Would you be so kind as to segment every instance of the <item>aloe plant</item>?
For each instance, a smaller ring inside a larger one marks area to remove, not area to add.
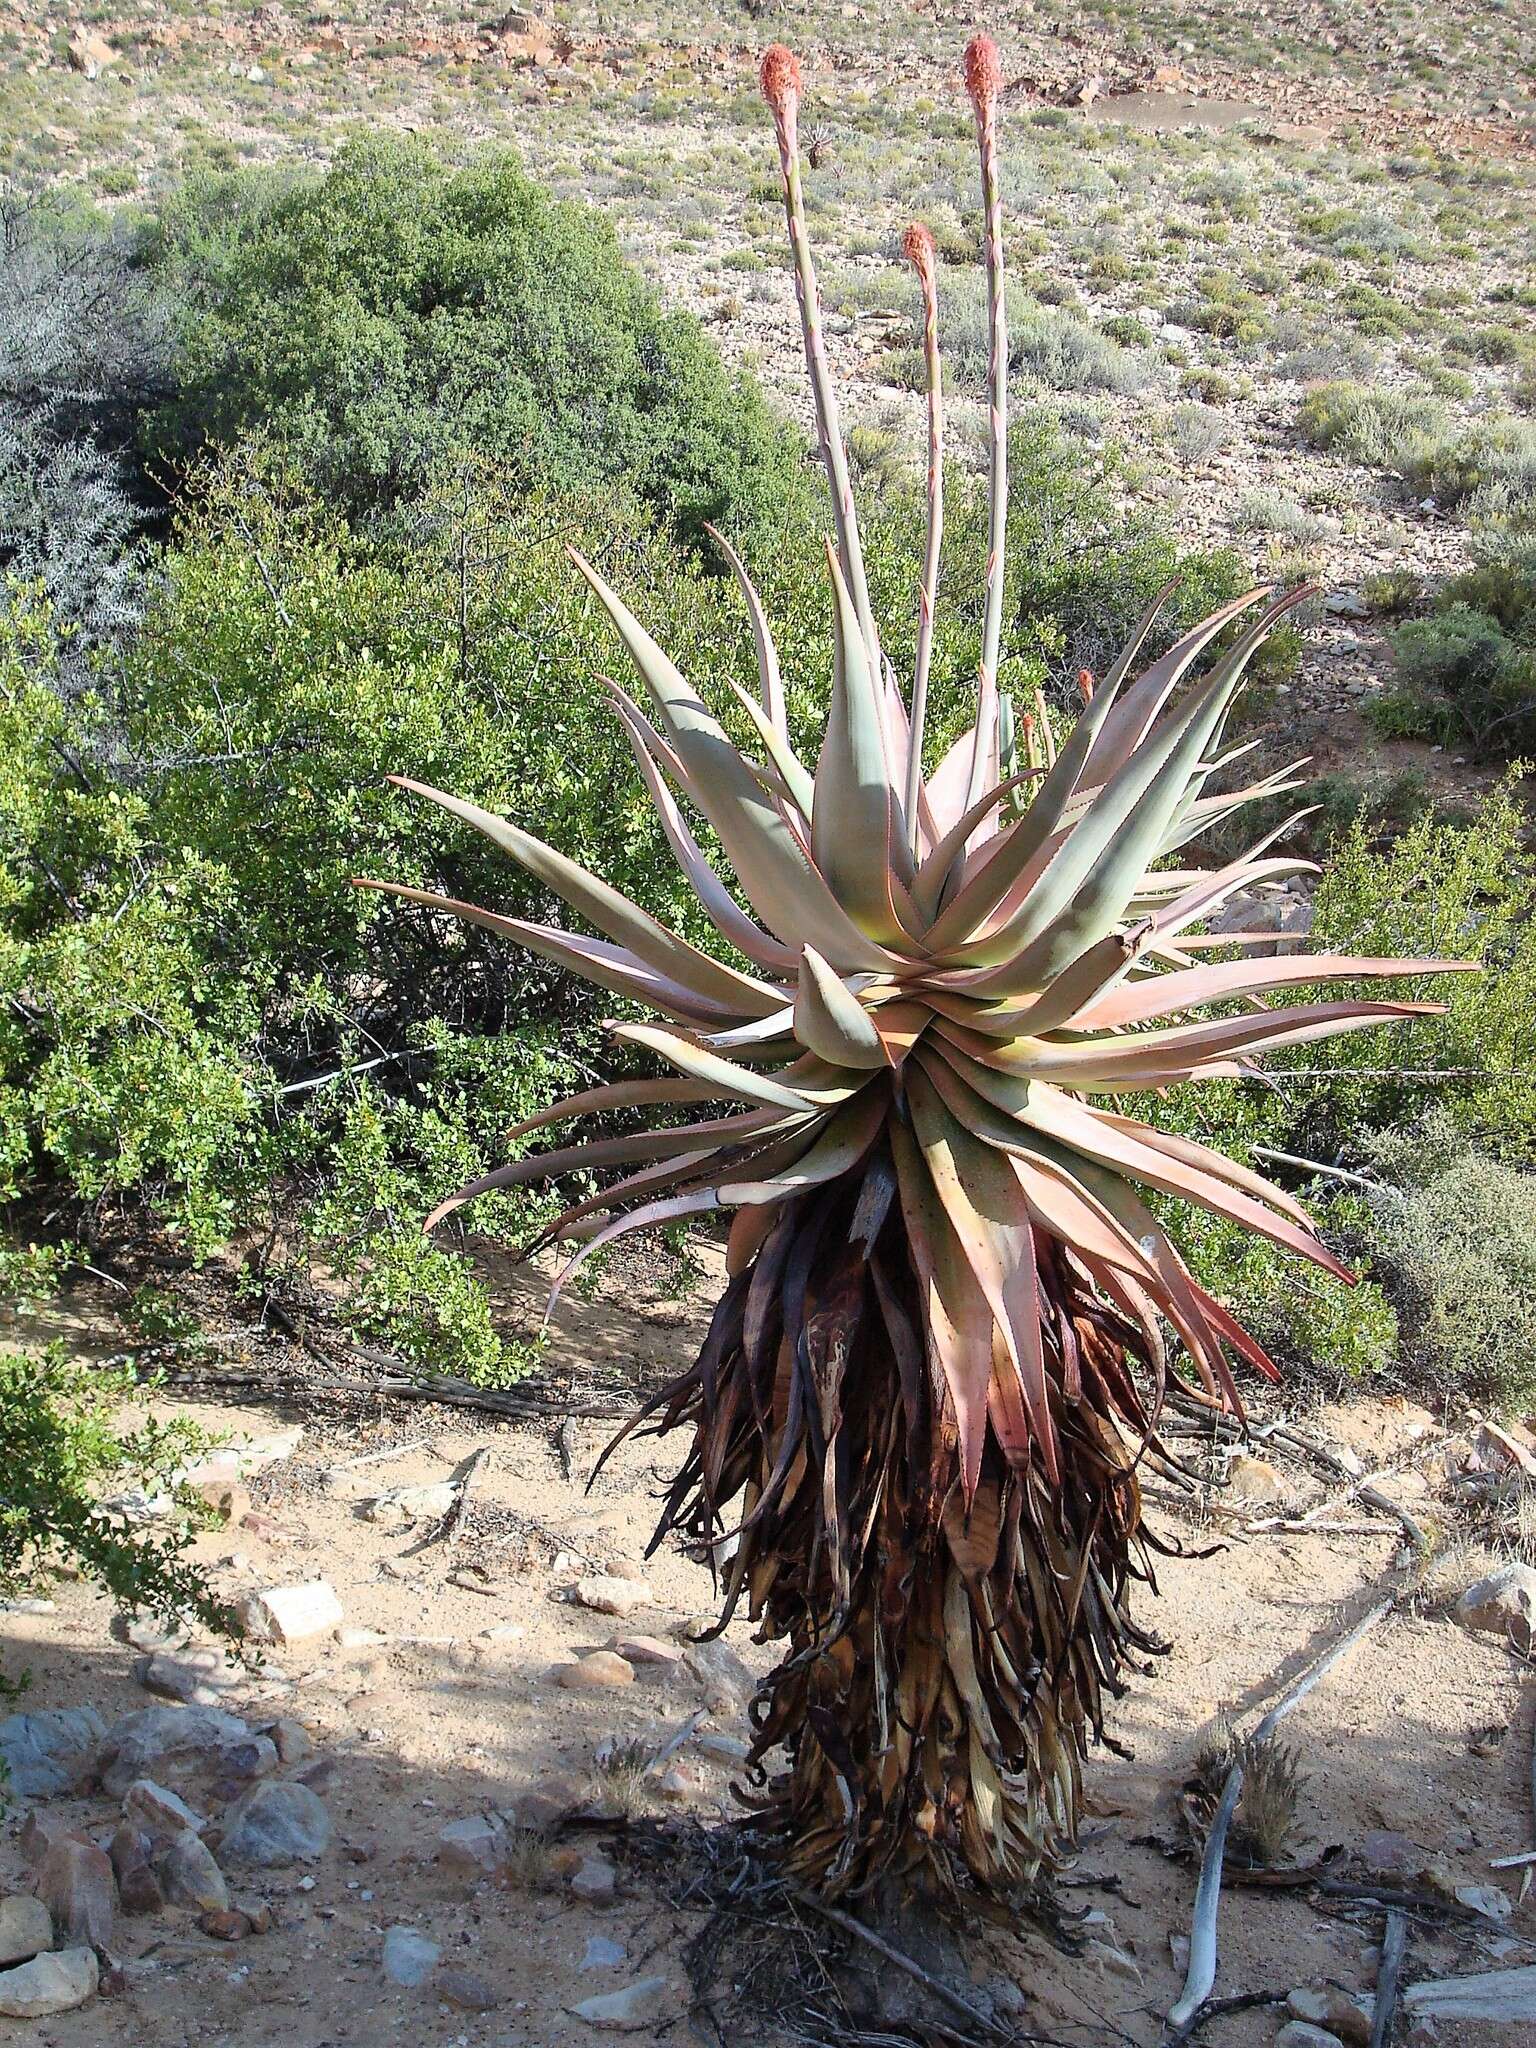
[[[646,1015],[613,1032],[670,1074],[600,1085],[548,1108],[514,1136],[587,1114],[691,1105],[697,1116],[524,1156],[462,1190],[429,1223],[490,1189],[610,1168],[621,1176],[564,1210],[551,1236],[580,1244],[556,1280],[628,1232],[678,1219],[728,1216],[727,1283],[697,1361],[635,1419],[652,1431],[692,1433],[654,1541],[676,1531],[701,1550],[734,1531],[720,1628],[743,1600],[762,1637],[788,1647],[754,1707],[756,1797],[798,1876],[839,1894],[900,1874],[1008,1888],[1058,1858],[1074,1836],[1083,1760],[1131,1649],[1149,1645],[1129,1606],[1132,1581],[1151,1579],[1136,1473],[1170,1375],[1239,1415],[1234,1360],[1274,1377],[1265,1353],[1192,1275],[1146,1197],[1149,1190],[1205,1206],[1348,1279],[1295,1201],[1242,1163],[1116,1112],[1117,1094],[1248,1072],[1256,1055],[1435,1007],[1411,1002],[1286,1000],[1324,979],[1388,978],[1458,963],[1267,954],[1261,934],[1200,932],[1231,898],[1309,865],[1261,844],[1215,868],[1182,864],[1180,850],[1288,777],[1222,792],[1223,726],[1255,650],[1300,594],[1253,589],[1141,664],[1167,590],[1148,611],[1057,750],[1046,718],[1017,716],[996,690],[1006,512],[1006,351],[997,170],[998,53],[979,37],[965,59],[982,160],[991,327],[991,535],[976,724],[925,774],[922,734],[941,514],[942,421],[932,240],[917,226],[904,239],[922,285],[928,374],[931,541],[919,581],[919,651],[910,708],[883,654],[868,597],[799,186],[797,61],[776,45],[761,67],[778,137],[798,298],[833,511],[834,683],[815,768],[793,750],[773,638],[746,569],[725,547],[756,635],[758,694],[733,689],[757,737],[744,752],[596,568],[574,558],[633,661],[645,702],[607,686],[666,835],[722,943],[709,955],[521,827],[434,788],[404,783],[501,845],[601,937],[398,887],[396,895],[480,923],[628,1000]],[[710,825],[736,878],[733,889],[699,845],[689,811]]]

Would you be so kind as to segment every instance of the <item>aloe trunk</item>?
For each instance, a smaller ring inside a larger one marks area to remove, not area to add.
[[[818,322],[795,148],[799,68],[781,47],[764,58],[764,89],[775,116],[821,442],[833,495],[834,687],[815,769],[792,752],[773,637],[744,567],[730,556],[753,621],[762,707],[740,689],[763,751],[749,759],[597,570],[575,558],[626,647],[648,701],[609,689],[673,851],[721,939],[705,954],[558,851],[467,802],[408,784],[496,841],[601,937],[400,888],[394,893],[474,920],[623,996],[654,1019],[613,1029],[671,1075],[596,1086],[532,1119],[515,1136],[587,1113],[684,1108],[690,1120],[557,1146],[492,1172],[441,1207],[428,1227],[483,1191],[578,1173],[618,1175],[564,1211],[550,1236],[579,1246],[556,1285],[596,1249],[653,1222],[729,1216],[728,1282],[698,1360],[636,1420],[690,1438],[655,1540],[677,1533],[702,1551],[735,1532],[721,1627],[740,1606],[786,1655],[755,1701],[750,1797],[800,1877],[836,1895],[904,1876],[1006,1890],[1062,1856],[1078,1821],[1083,1758],[1140,1635],[1128,1604],[1133,1580],[1151,1580],[1135,1472],[1170,1374],[1240,1415],[1233,1362],[1274,1377],[1265,1353],[1190,1273],[1146,1192],[1193,1201],[1348,1279],[1293,1200],[1243,1164],[1115,1112],[1117,1094],[1248,1072],[1256,1055],[1435,1007],[1359,1000],[1288,1003],[1284,990],[1445,969],[1459,962],[1252,955],[1260,934],[1225,933],[1217,959],[1199,928],[1239,892],[1307,866],[1267,848],[1215,868],[1167,864],[1208,825],[1289,784],[1284,774],[1220,792],[1222,728],[1254,651],[1298,596],[1251,590],[1142,664],[1165,591],[1097,685],[1058,751],[1042,718],[1022,719],[1032,766],[999,780],[996,690],[1006,434],[994,47],[978,38],[966,55],[980,138],[993,314],[993,532],[978,720],[930,775],[921,760],[921,687],[910,713],[879,653]],[[712,867],[688,814],[710,825],[735,882]]]

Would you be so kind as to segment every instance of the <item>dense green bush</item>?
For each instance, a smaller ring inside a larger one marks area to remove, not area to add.
[[[448,460],[470,452],[492,458],[525,486],[561,490],[619,477],[689,537],[706,518],[766,542],[790,505],[811,495],[797,438],[775,419],[756,388],[728,374],[693,318],[664,311],[652,289],[621,258],[611,229],[596,211],[551,199],[506,152],[482,154],[455,170],[417,144],[375,141],[348,146],[324,174],[243,171],[193,181],[166,206],[146,250],[152,276],[175,315],[176,392],[151,427],[153,447],[182,461],[252,430],[277,438],[315,487],[349,509],[372,512],[419,492]]]
[[[1372,721],[1391,735],[1431,739],[1505,757],[1528,754],[1536,745],[1536,535],[1496,533],[1482,538],[1476,567],[1441,586],[1432,615],[1406,623],[1393,637],[1395,684],[1368,709]]]

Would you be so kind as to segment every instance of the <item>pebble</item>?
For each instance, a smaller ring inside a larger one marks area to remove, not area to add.
[[[54,1953],[44,1953],[0,1974],[0,2015],[35,2020],[63,2013],[82,2005],[95,1994],[99,1981],[99,1969],[93,1948],[81,1946]]]
[[[670,1985],[665,1977],[651,1977],[640,1980],[620,1991],[587,1999],[572,2008],[574,2014],[596,2028],[628,2029],[661,2018],[670,2000]]]
[[[333,1631],[344,1621],[344,1609],[331,1583],[319,1578],[296,1586],[268,1588],[248,1595],[240,1604],[240,1617],[248,1632],[263,1639],[289,1644]]]
[[[1519,1562],[1507,1562],[1465,1589],[1454,1605],[1454,1618],[1466,1628],[1514,1637],[1517,1647],[1529,1648],[1536,1626],[1536,1569]]]
[[[383,1970],[388,1981],[405,1988],[414,1988],[422,1984],[435,1968],[441,1956],[440,1945],[409,1926],[395,1925],[387,1930],[383,1944]]]
[[[36,1895],[48,1910],[58,1934],[73,1943],[106,1949],[111,1943],[116,1897],[115,1875],[108,1855],[94,1844],[65,1837],[54,1843],[39,1868],[35,1885]]]
[[[46,1905],[38,1898],[17,1894],[0,1899],[0,1964],[10,1964],[27,1960],[52,1948],[54,1936],[51,1916]]]
[[[226,1881],[209,1848],[194,1831],[186,1828],[173,1837],[159,1861],[157,1873],[167,1899],[173,1903],[193,1907],[205,1912],[225,1911],[230,1904]]]
[[[499,2004],[499,1994],[483,1977],[467,1969],[455,1967],[439,1972],[433,1987],[436,1994],[444,2003],[465,2011],[488,2012]]]
[[[295,1782],[261,1782],[252,1787],[236,1804],[227,1817],[220,1853],[227,1862],[266,1868],[283,1867],[297,1861],[309,1861],[324,1853],[331,1839],[331,1821],[322,1800],[308,1786]]]
[[[576,1662],[555,1667],[556,1682],[565,1689],[576,1690],[612,1689],[633,1684],[635,1675],[634,1667],[622,1657],[611,1651],[601,1650],[590,1653]]]
[[[682,1800],[701,1795],[705,1788],[700,1776],[686,1764],[675,1764],[668,1767],[659,1780],[657,1788],[662,1797],[675,1800]]]
[[[646,1580],[606,1575],[580,1578],[575,1588],[576,1601],[589,1610],[622,1618],[653,1602],[653,1594]]]
[[[578,1967],[581,1972],[620,1967],[626,1960],[627,1952],[621,1944],[605,1936],[597,1935],[588,1938],[582,1960]]]
[[[570,1889],[576,1897],[590,1904],[607,1904],[612,1902],[616,1892],[617,1876],[614,1866],[605,1856],[593,1852],[584,1855],[570,1882]]]
[[[633,1665],[673,1669],[683,1664],[685,1653],[679,1645],[649,1635],[631,1635],[614,1638],[607,1647]]]

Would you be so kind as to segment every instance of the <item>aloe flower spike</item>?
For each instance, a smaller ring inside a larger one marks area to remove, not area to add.
[[[759,73],[762,93],[773,115],[779,153],[798,304],[821,451],[830,482],[839,559],[873,668],[880,672],[879,643],[870,602],[837,401],[826,359],[822,336],[819,290],[810,250],[799,165],[798,126],[801,75],[798,57],[784,45],[775,43],[764,52]]]
[[[938,339],[935,244],[928,227],[915,222],[905,230],[902,250],[917,274],[923,298],[923,335],[928,433],[927,537],[919,594],[919,621],[911,705],[910,734],[904,804],[914,858],[918,852],[918,818],[923,742],[943,520],[943,422],[942,371]]]
[[[989,537],[977,724],[965,805],[974,803],[995,774],[997,678],[1001,634],[1007,506],[1007,352],[1001,202],[997,155],[997,107],[1001,85],[1001,58],[995,41],[982,33],[967,43],[964,60],[966,86],[975,115],[981,167],[990,330],[989,381],[990,502]]]

